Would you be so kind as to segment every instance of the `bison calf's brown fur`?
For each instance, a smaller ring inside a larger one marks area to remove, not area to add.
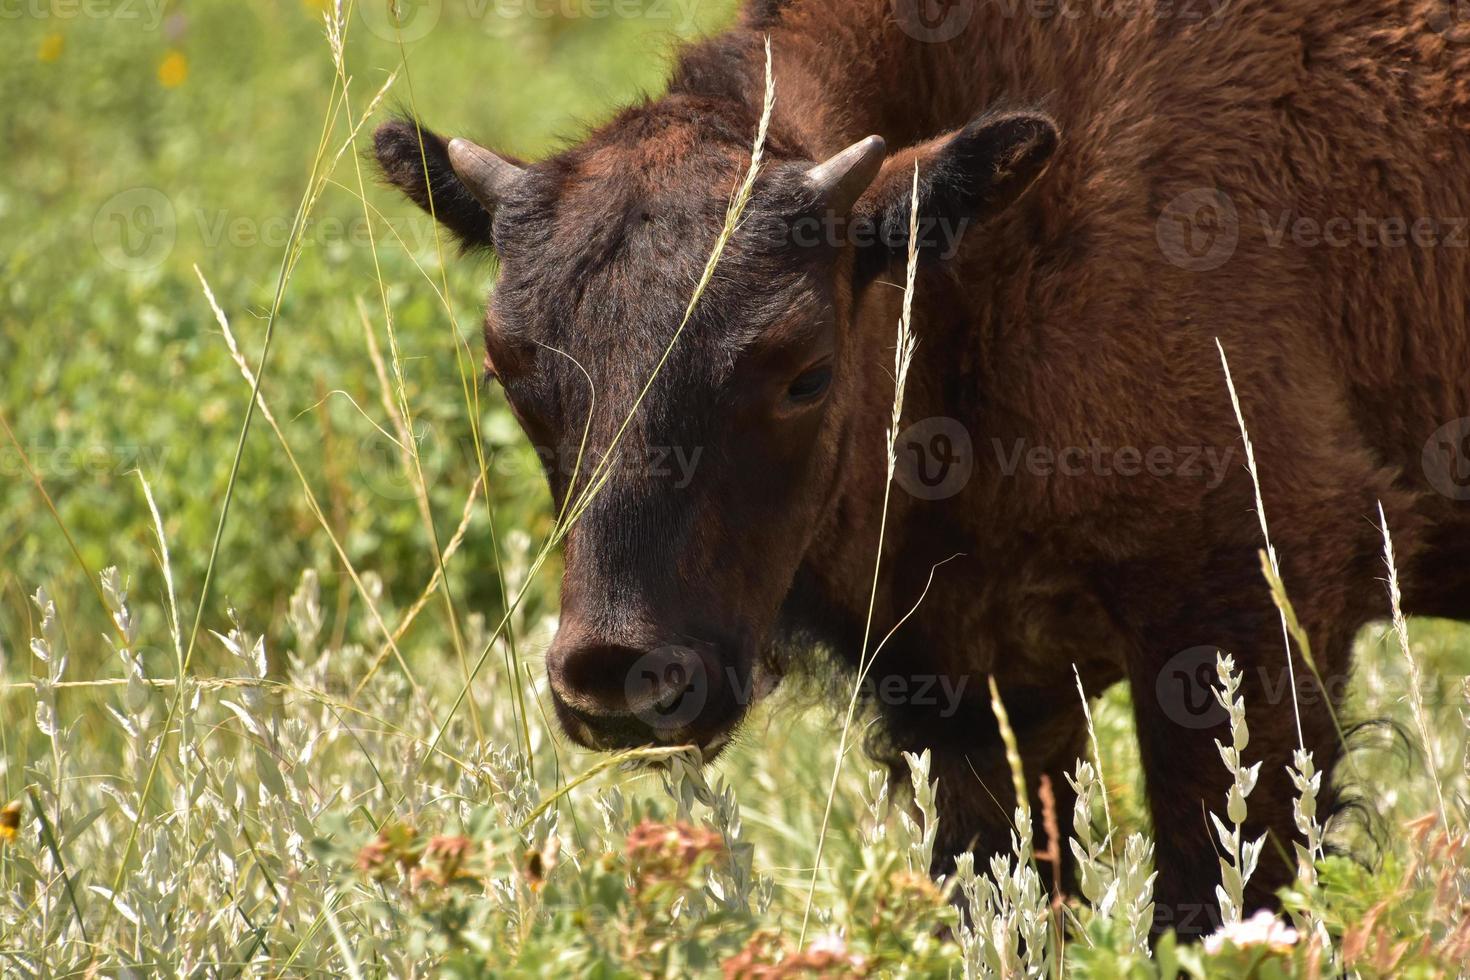
[[[789,660],[820,644],[851,664],[862,649],[884,491],[892,356],[915,163],[922,258],[912,319],[917,338],[872,628],[881,637],[930,590],[878,657],[872,685],[893,748],[932,748],[941,794],[940,854],[1004,849],[1014,798],[983,677],[995,677],[1017,731],[1028,777],[1058,789],[1086,742],[1073,665],[1091,694],[1123,679],[1130,685],[1157,846],[1159,924],[1193,932],[1210,926],[1219,871],[1206,812],[1223,808],[1228,777],[1214,746],[1225,719],[1211,708],[1207,669],[1220,649],[1241,664],[1252,735],[1247,761],[1264,761],[1247,834],[1273,834],[1246,899],[1254,908],[1290,879],[1291,787],[1285,770],[1299,737],[1325,770],[1340,752],[1327,704],[1340,696],[1355,632],[1385,609],[1377,502],[1394,531],[1411,611],[1470,617],[1470,260],[1456,232],[1470,212],[1470,49],[1427,0],[1251,0],[1040,16],[1021,5],[953,3],[939,25],[917,17],[911,0],[751,4],[735,28],[683,51],[666,96],[632,107],[567,151],[528,166],[399,121],[380,128],[375,145],[387,177],[473,249],[494,249],[502,266],[484,323],[489,366],[543,459],[556,503],[577,497],[603,455],[617,458],[567,537],[561,630],[547,657],[554,707],[571,737],[591,747],[693,741],[715,753]],[[1254,495],[1215,340],[1227,351],[1251,432],[1282,575],[1312,644],[1325,691],[1295,651],[1293,698],[1278,615],[1262,579]],[[765,37],[770,39],[778,95],[762,168],[747,214],[686,327],[669,346],[747,162],[762,102]],[[649,461],[671,446],[699,463],[674,482]],[[955,704],[919,693],[941,677]]]

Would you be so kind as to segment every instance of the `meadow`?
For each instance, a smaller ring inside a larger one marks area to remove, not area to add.
[[[648,976],[1463,976],[1470,966],[1470,626],[1425,620],[1395,626],[1386,565],[1382,624],[1363,632],[1345,718],[1375,722],[1353,733],[1341,779],[1360,806],[1320,826],[1304,778],[1302,873],[1278,921],[1249,920],[1203,946],[1149,941],[1151,853],[1126,690],[1093,701],[1094,757],[1077,765],[1084,802],[1051,842],[1018,835],[1013,851],[932,882],[933,792],[925,758],[911,758],[912,792],[897,793],[860,749],[866,712],[844,730],[852,678],[827,691],[785,690],[757,708],[739,740],[708,770],[670,748],[599,757],[561,740],[550,717],[541,658],[556,626],[557,528],[538,462],[496,390],[480,383],[479,315],[494,263],[461,260],[428,219],[378,183],[368,151],[372,126],[400,107],[529,160],[555,150],[632,98],[659,91],[678,40],[717,30],[735,15],[732,0],[420,2],[396,29],[381,3],[339,6],[313,0],[31,0],[0,6],[0,137],[8,151],[0,201],[0,725],[0,975],[537,975]],[[1051,905],[1030,857],[1047,846],[1073,847],[1084,872],[1079,895]]]

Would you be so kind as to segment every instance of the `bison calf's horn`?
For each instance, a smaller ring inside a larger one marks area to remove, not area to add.
[[[886,156],[886,143],[881,137],[873,135],[853,144],[812,168],[806,174],[806,184],[825,207],[839,214],[849,214],[853,205],[876,177]]]
[[[492,214],[499,202],[505,198],[524,174],[523,169],[507,161],[495,153],[467,139],[456,138],[449,141],[447,152],[453,170],[473,196]]]

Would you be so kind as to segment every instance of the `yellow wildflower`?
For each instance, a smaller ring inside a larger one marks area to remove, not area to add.
[[[169,52],[159,65],[158,72],[158,80],[166,88],[175,88],[181,85],[187,80],[189,69],[187,58],[182,52],[175,50]]]
[[[0,843],[14,840],[17,836],[20,823],[21,803],[17,801],[6,805],[0,812]]]
[[[64,51],[65,41],[63,33],[53,31],[44,36],[38,48],[37,57],[40,62],[49,63],[57,61]]]

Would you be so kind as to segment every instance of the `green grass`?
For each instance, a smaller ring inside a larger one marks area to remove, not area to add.
[[[458,259],[423,217],[364,173],[376,255],[368,246],[356,164],[372,122],[321,179],[300,253],[274,305],[296,208],[391,72],[398,72],[386,103],[413,107],[436,126],[529,158],[550,151],[639,94],[660,89],[675,39],[727,23],[732,3],[698,4],[691,23],[659,17],[499,17],[447,2],[438,29],[401,50],[353,15],[344,52],[352,105],[343,109],[318,3],[209,0],[147,18],[147,6],[113,5],[111,17],[20,16],[0,29],[0,135],[9,151],[0,202],[0,410],[15,440],[0,434],[0,590],[0,804],[20,802],[18,837],[0,845],[0,974],[62,975],[79,970],[407,975],[452,971],[717,973],[723,961],[915,975],[981,972],[1006,958],[958,926],[950,902],[924,878],[924,815],[889,809],[865,759],[852,754],[831,784],[842,714],[782,700],[763,706],[712,774],[669,759],[658,773],[561,745],[543,715],[541,655],[555,627],[557,559],[537,560],[555,525],[537,463],[497,394],[463,387],[491,268]],[[1469,881],[1436,876],[1467,862],[1399,829],[1439,807],[1417,733],[1410,752],[1375,747],[1358,756],[1354,784],[1391,831],[1371,871],[1331,858],[1295,915],[1321,918],[1336,953],[1365,975],[1454,975]],[[1456,835],[1466,831],[1466,700],[1470,631],[1456,623],[1410,623],[1441,787]],[[1116,918],[1079,900],[1050,934],[1050,965],[1092,975],[1152,975]],[[1116,843],[1147,828],[1126,693],[1115,689],[1093,708]],[[1385,628],[1364,634],[1349,716],[1391,718],[1414,734],[1403,654]],[[1035,901],[1024,858],[966,889],[978,922],[1009,921],[1016,936]],[[1180,951],[1182,969],[1222,976],[1311,971],[1306,941],[1289,953]],[[210,284],[248,362],[257,368],[269,321],[274,338],[260,387],[286,445],[258,410],[229,481],[250,394],[194,270]],[[444,562],[449,600],[433,593],[391,651],[376,622],[397,626],[421,598],[465,514],[463,545]],[[1424,931],[1434,942],[1386,963],[1371,958]],[[409,416],[418,439],[418,470],[393,442]],[[481,471],[476,432],[488,476],[489,507],[468,499]],[[490,651],[458,711],[466,667]],[[139,474],[151,485],[162,520],[155,529]],[[175,592],[164,576],[158,530],[167,543]],[[806,949],[797,948],[814,882]],[[46,629],[36,589],[55,604]],[[384,358],[382,385],[367,332]]]

